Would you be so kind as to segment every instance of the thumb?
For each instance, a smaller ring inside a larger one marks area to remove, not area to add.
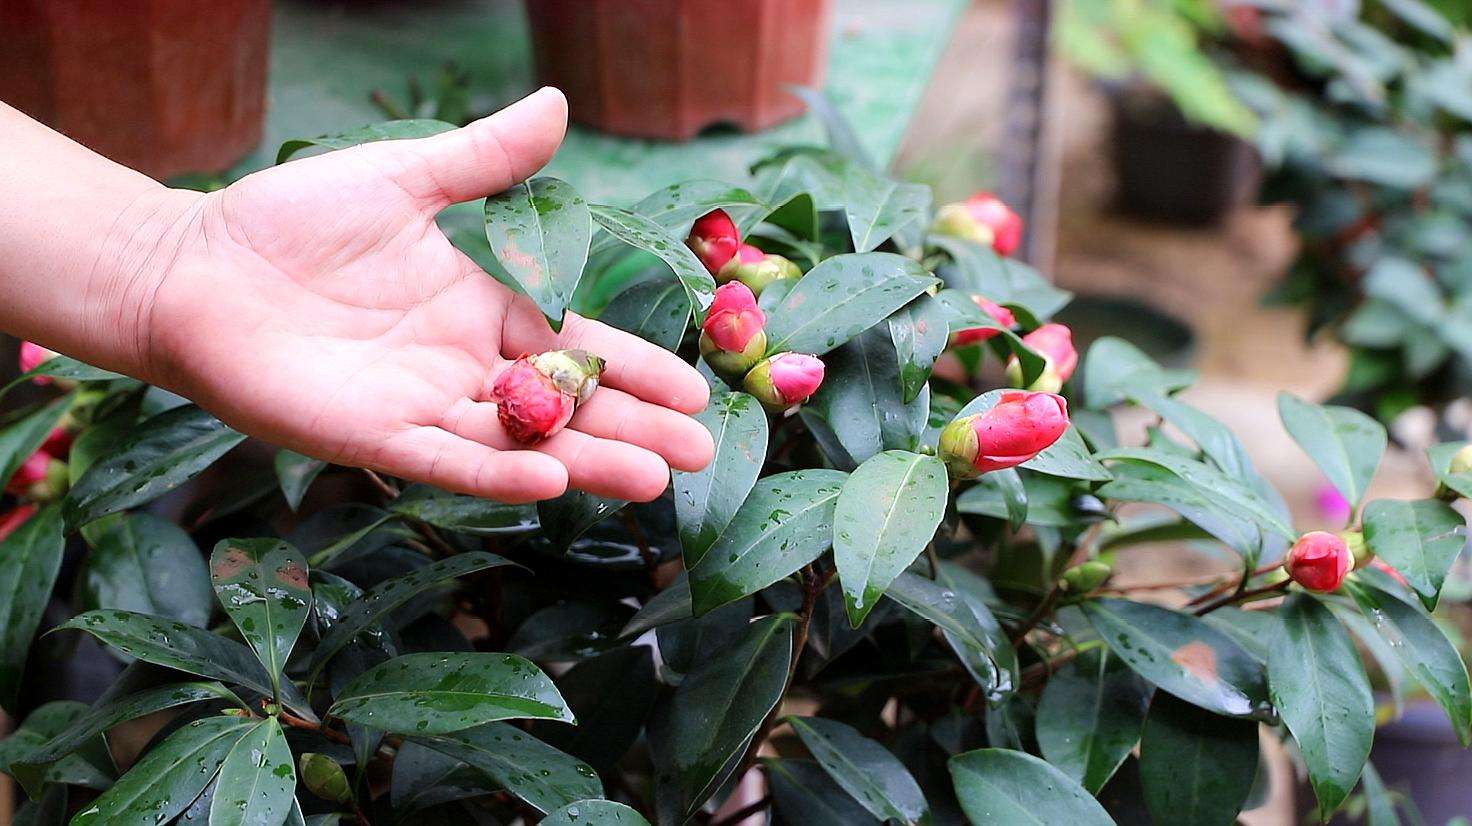
[[[406,174],[423,174],[423,180],[400,182],[408,191],[424,195],[442,206],[475,199],[500,192],[532,175],[550,160],[564,138],[567,122],[567,102],[561,91],[552,87],[545,87],[495,113],[461,128],[422,139],[386,142],[375,145],[389,150],[412,152],[420,162],[409,166]]]

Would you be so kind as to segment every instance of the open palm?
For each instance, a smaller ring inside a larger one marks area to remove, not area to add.
[[[704,408],[709,390],[699,374],[668,351],[596,322],[572,316],[555,335],[534,305],[493,280],[448,241],[433,220],[444,207],[503,190],[544,165],[563,138],[566,102],[555,90],[544,90],[480,122],[430,138],[369,144],[296,161],[252,175],[197,202],[182,244],[160,280],[147,324],[161,382],[196,400],[239,430],[313,456],[505,501],[526,501],[556,496],[570,486],[604,496],[648,501],[666,489],[670,467],[695,471],[709,462],[713,448],[707,430],[686,415]],[[485,401],[496,374],[522,353],[580,347],[607,359],[603,385],[575,416],[567,430],[529,450],[503,432],[494,405]]]

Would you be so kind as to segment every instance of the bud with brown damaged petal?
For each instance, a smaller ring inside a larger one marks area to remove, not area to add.
[[[716,274],[717,281],[722,283],[739,282],[745,285],[758,295],[768,286],[778,280],[802,278],[802,271],[796,264],[783,256],[767,253],[752,245],[742,243],[736,252]]]
[[[340,804],[346,804],[354,798],[351,786],[342,767],[329,756],[319,753],[306,752],[300,757],[301,778],[303,783],[311,792],[324,800]]]
[[[500,422],[512,438],[526,444],[534,444],[554,435],[566,426],[577,406],[587,401],[597,387],[604,364],[604,360],[583,350],[556,350],[520,358],[501,373],[493,385],[489,400],[497,404]]]
[[[763,328],[766,318],[750,288],[739,282],[730,282],[719,287],[705,321],[699,341],[700,352],[712,369],[730,384],[737,384],[766,353],[767,339]]]
[[[722,210],[716,209],[696,220],[686,241],[686,245],[692,250],[712,275],[717,274],[725,264],[735,256],[740,245],[740,233],[733,220]]]
[[[1059,582],[1059,586],[1062,590],[1071,594],[1085,594],[1096,590],[1104,584],[1113,572],[1108,564],[1098,560],[1088,560],[1077,566],[1066,571]]]
[[[1078,362],[1078,354],[1073,345],[1071,331],[1066,325],[1048,322],[1022,337],[1023,342],[1045,359],[1044,371],[1025,389],[1044,392],[1057,393],[1074,373]],[[1007,363],[1005,377],[1010,386],[1021,387],[1023,378],[1020,362],[1015,355]]]
[[[823,382],[825,371],[823,362],[814,355],[794,353],[779,353],[761,361],[747,374],[742,387],[757,399],[768,409],[775,412],[785,411],[803,403],[815,393]]]
[[[939,442],[939,455],[945,462],[953,478],[973,478],[987,472],[1016,466],[1028,461],[1062,437],[1069,425],[1067,403],[1062,397],[1048,393],[1025,391],[1009,391],[1002,394],[996,405],[985,412],[955,419],[942,430]]]

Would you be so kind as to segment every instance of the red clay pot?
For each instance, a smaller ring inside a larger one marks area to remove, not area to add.
[[[634,137],[685,140],[716,124],[732,125],[748,132],[763,129],[801,114],[806,106],[784,88],[789,85],[822,86],[833,0],[526,0],[540,83],[559,87],[568,95],[571,118],[602,131]]]
[[[160,179],[187,172],[212,172],[226,169],[250,151],[262,137],[271,5],[265,0],[0,0],[0,99],[106,156]]]

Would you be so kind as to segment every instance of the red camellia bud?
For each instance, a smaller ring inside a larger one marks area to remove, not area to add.
[[[54,457],[63,459],[67,457],[74,439],[74,434],[65,427],[58,427],[53,429],[39,450]]]
[[[1074,347],[1070,328],[1060,323],[1049,323],[1041,326],[1024,336],[1022,341],[1045,358],[1044,372],[1026,389],[1052,393],[1058,392],[1076,370],[1078,355]],[[1007,364],[1006,379],[1013,386],[1022,386],[1022,370],[1019,362],[1014,355]]]
[[[736,381],[740,380],[766,352],[766,336],[763,329],[766,319],[752,290],[742,283],[733,281],[719,287],[702,329],[699,349],[709,365],[717,372]]]
[[[816,356],[796,353],[780,353],[758,363],[747,375],[743,384],[745,390],[757,398],[767,408],[776,411],[782,411],[803,403],[822,385],[825,372],[824,364]]]
[[[723,282],[740,281],[758,295],[774,281],[801,278],[803,272],[795,263],[780,255],[766,253],[754,246],[742,243],[736,252],[716,274],[717,280]]]
[[[718,208],[695,221],[686,242],[713,276],[737,253],[740,244],[739,231],[729,215]]]
[[[491,390],[490,400],[498,405],[498,414],[501,424],[514,439],[525,444],[534,444],[554,435],[566,426],[578,404],[586,401],[597,387],[604,363],[602,359],[581,350],[557,350],[520,358],[498,376]]]
[[[38,512],[39,506],[33,503],[24,503],[0,514],[0,542],[5,539]]]
[[[1016,323],[1015,317],[1009,309],[993,302],[979,295],[972,295],[973,302],[994,319],[1004,328],[1013,328]],[[959,331],[954,334],[951,341],[953,345],[962,346],[986,341],[1001,333],[1001,329],[985,327],[979,327]]]
[[[939,233],[957,236],[985,246],[990,246],[1000,255],[1010,255],[1020,244],[1023,231],[1023,220],[1002,201],[989,192],[978,192],[964,202],[947,204],[939,209],[932,231]]]
[[[28,372],[36,367],[57,356],[55,352],[29,341],[24,341],[20,343],[19,356],[19,367],[22,372]],[[35,384],[42,385],[52,384],[53,378],[46,376],[39,376],[32,379]]]
[[[946,426],[940,435],[939,454],[956,478],[971,478],[987,472],[1015,466],[1026,462],[1060,439],[1069,426],[1067,403],[1062,397],[1050,393],[1023,391],[1009,391],[1004,393],[994,407],[982,413],[956,419]]]
[[[25,460],[6,484],[5,492],[39,501],[49,501],[62,495],[67,491],[69,473],[66,463],[55,458],[43,450],[38,450]]]
[[[1291,579],[1308,590],[1322,592],[1331,592],[1338,589],[1353,566],[1352,554],[1345,540],[1338,535],[1324,531],[1314,531],[1302,535],[1288,552],[1284,567]]]

